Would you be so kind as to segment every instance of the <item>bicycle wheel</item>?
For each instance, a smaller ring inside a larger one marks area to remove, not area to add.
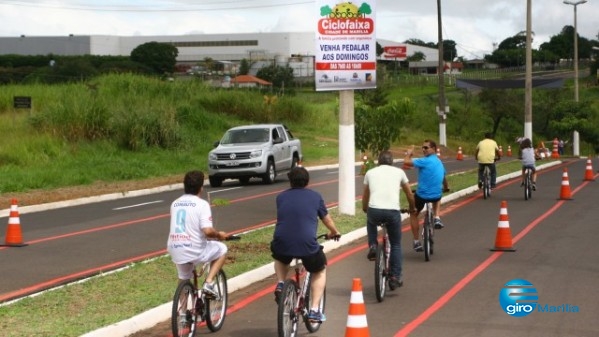
[[[384,239],[383,243],[378,245],[376,257],[374,276],[375,282],[375,292],[378,302],[382,302],[384,299],[386,293],[387,277],[386,263],[387,259],[385,245],[390,244]]]
[[[488,168],[486,166],[485,168],[483,178],[483,193],[484,199],[485,199],[489,198],[491,193],[490,178],[490,173]]]
[[[228,291],[226,274],[221,268],[215,279],[215,286],[219,295],[218,298],[211,298],[206,300],[206,325],[213,333],[221,329],[225,321],[228,302]]]
[[[311,274],[308,274],[307,290],[305,288],[304,305],[305,313],[308,313],[311,308],[311,283],[312,279],[311,278]],[[310,321],[304,316],[304,322],[307,330],[311,333],[318,331],[321,325],[321,322]],[[318,306],[319,311],[324,314],[325,313],[326,293],[326,289],[325,289],[322,296]]]
[[[173,336],[180,337],[182,336],[191,337],[195,336],[197,324],[198,313],[196,309],[197,296],[194,287],[189,280],[179,284],[175,292],[173,300],[171,320],[171,324]]]
[[[427,213],[423,227],[422,232],[423,247],[425,259],[428,262],[430,259],[431,251],[431,247],[430,228],[432,225],[432,215],[430,211],[430,209]]]
[[[296,282],[292,280],[286,280],[283,287],[279,300],[277,314],[278,336],[281,337],[295,337],[298,329],[298,320],[299,318],[295,309],[295,306],[297,302],[297,292],[298,286]]]
[[[527,170],[525,174],[524,188],[525,200],[527,200],[531,198],[532,196],[532,187],[531,174],[530,170]]]

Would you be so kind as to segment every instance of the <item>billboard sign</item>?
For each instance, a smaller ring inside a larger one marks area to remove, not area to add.
[[[316,91],[335,90],[367,89],[376,88],[376,44],[375,21],[375,0],[371,0],[360,4],[346,1],[317,0],[318,14],[316,37],[315,68]]]
[[[405,45],[400,45],[396,46],[388,46],[384,47],[384,50],[383,57],[389,59],[405,59],[407,56],[407,46]]]

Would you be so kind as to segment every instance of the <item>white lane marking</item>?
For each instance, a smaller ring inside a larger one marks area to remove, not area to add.
[[[161,200],[155,200],[157,201],[152,201],[144,203],[132,205],[115,208],[112,210],[119,210],[131,208],[143,206],[151,204],[161,203],[165,201]]]
[[[229,188],[218,190],[208,192],[208,194],[215,193],[223,192],[231,190],[241,189],[244,187],[233,187]]]

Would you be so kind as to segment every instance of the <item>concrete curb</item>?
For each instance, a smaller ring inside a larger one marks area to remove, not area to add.
[[[99,329],[82,335],[82,337],[104,337],[127,336],[142,330],[151,328],[159,323],[171,319],[172,301],[154,308],[128,319]],[[233,292],[241,289],[253,283],[257,282],[274,275],[274,263],[270,263],[263,266],[235,277],[228,281],[229,292]],[[366,228],[365,227],[343,235],[339,241],[328,241],[323,243],[324,251],[328,252],[365,236],[366,234]]]
[[[125,198],[134,197],[169,191],[179,190],[183,191],[183,183],[178,183],[146,189],[130,191],[126,191],[95,196],[76,199],[42,204],[19,207],[19,213],[24,214],[37,212],[80,205],[100,202]],[[313,167],[309,167],[310,170],[318,170],[334,168],[339,166],[336,164]],[[10,208],[0,209],[0,218],[9,216],[10,212]],[[355,163],[356,166],[362,163]],[[208,184],[207,179],[204,184]]]

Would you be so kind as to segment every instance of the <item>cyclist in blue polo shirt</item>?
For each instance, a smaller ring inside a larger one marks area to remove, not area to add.
[[[434,229],[440,229],[445,228],[440,218],[440,202],[443,192],[449,190],[446,178],[446,171],[443,164],[436,154],[437,146],[435,142],[427,139],[423,141],[422,149],[424,157],[412,159],[413,151],[413,147],[407,151],[404,160],[404,164],[408,167],[413,166],[418,168],[418,183],[415,195],[414,195],[416,211],[410,214],[410,220],[412,232],[414,240],[414,250],[418,252],[423,251],[422,244],[419,239],[419,227],[418,216],[426,203],[430,201],[433,205],[434,219]]]

